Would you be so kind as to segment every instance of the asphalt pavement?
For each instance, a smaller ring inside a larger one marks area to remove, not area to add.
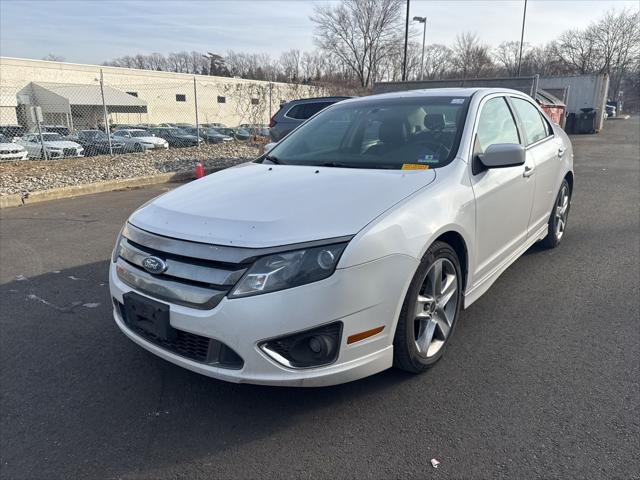
[[[637,119],[608,121],[602,134],[574,137],[576,184],[567,232],[561,246],[551,252],[535,246],[508,269],[486,295],[464,312],[444,359],[426,374],[415,376],[392,370],[350,384],[320,389],[297,389],[228,384],[195,374],[163,361],[133,344],[117,329],[111,317],[107,280],[108,259],[118,231],[131,210],[172,185],[102,194],[0,210],[0,477],[10,479],[121,478],[125,479],[298,478],[640,478],[640,263],[640,123]],[[437,469],[430,464],[434,458],[441,462]]]

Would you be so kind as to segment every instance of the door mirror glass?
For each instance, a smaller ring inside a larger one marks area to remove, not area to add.
[[[491,144],[483,154],[478,155],[478,158],[484,167],[489,169],[496,168],[504,168],[522,165],[525,163],[526,156],[524,147],[519,144]]]

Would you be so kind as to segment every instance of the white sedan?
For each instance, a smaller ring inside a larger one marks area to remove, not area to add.
[[[84,156],[84,150],[82,146],[74,142],[66,140],[63,136],[58,133],[42,133],[42,135],[35,133],[31,133],[24,136],[15,142],[24,147],[27,151],[30,158],[44,159],[43,146],[49,159],[60,159],[72,157],[80,157]]]
[[[115,322],[128,338],[160,357],[201,374],[234,382],[299,386],[323,386],[355,380],[394,366],[418,374],[441,359],[456,327],[460,310],[474,303],[511,264],[537,241],[552,249],[564,239],[574,182],[572,146],[567,136],[526,94],[506,89],[459,88],[412,91],[344,100],[318,113],[253,162],[224,170],[166,193],[136,210],[125,224],[114,249],[109,276]]]
[[[22,146],[14,142],[12,142],[4,136],[5,135],[0,134],[0,161],[25,160],[28,156],[26,149]]]
[[[154,135],[146,130],[140,129],[122,129],[113,133],[112,138],[120,142],[124,143],[126,151],[143,152],[153,149],[167,149],[169,145],[167,141]]]

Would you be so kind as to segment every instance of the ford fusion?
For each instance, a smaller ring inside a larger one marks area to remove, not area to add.
[[[116,324],[132,341],[160,357],[201,374],[232,382],[300,386],[323,386],[355,380],[394,366],[418,374],[439,361],[455,330],[459,313],[483,295],[500,274],[536,241],[551,249],[562,241],[566,228],[574,179],[572,146],[564,132],[527,96],[517,91],[500,89],[435,89],[372,96],[342,101],[313,116],[256,161],[223,170],[169,192],[145,204],[131,215],[117,239],[110,270],[110,287]]]

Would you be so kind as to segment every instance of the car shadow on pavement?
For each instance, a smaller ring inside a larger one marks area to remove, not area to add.
[[[159,468],[219,455],[227,449],[271,435],[280,430],[296,427],[298,416],[328,416],[333,408],[357,403],[360,396],[375,396],[382,390],[416,377],[392,370],[349,384],[317,389],[300,389],[231,384],[193,373],[162,360],[134,344],[121,333],[113,321],[107,278],[108,260],[28,278],[21,277],[0,287],[1,328],[0,347],[3,386],[1,459],[5,475],[24,478],[50,472],[50,478],[75,476],[102,477],[145,471],[147,464]]]

